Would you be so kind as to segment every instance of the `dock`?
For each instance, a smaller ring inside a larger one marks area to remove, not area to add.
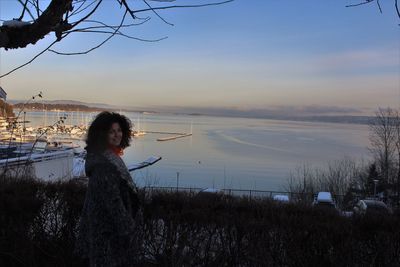
[[[192,136],[192,133],[183,133],[185,134],[180,134],[169,137],[162,138],[158,138],[157,141],[167,141],[174,140],[180,138],[191,136]]]

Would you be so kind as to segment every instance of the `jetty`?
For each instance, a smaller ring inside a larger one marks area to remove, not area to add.
[[[158,138],[157,141],[167,141],[174,140],[180,138],[191,136],[192,136],[192,133],[185,133],[169,132],[151,131],[146,131],[146,133],[159,134],[163,134],[172,135],[174,136],[171,136],[163,138]]]
[[[192,136],[192,133],[183,133],[185,134],[180,134],[169,137],[162,138],[158,138],[157,141],[167,141],[174,140],[180,138],[191,136]]]

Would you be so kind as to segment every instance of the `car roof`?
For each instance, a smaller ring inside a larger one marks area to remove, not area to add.
[[[367,206],[369,206],[382,207],[387,208],[387,206],[384,202],[377,200],[361,200],[364,201]]]
[[[199,192],[210,193],[218,193],[223,192],[222,190],[214,188],[206,188],[202,190]]]
[[[317,201],[322,202],[332,202],[332,197],[330,192],[319,192],[317,197]]]
[[[285,195],[276,195],[272,197],[274,198],[273,199],[277,201],[279,201],[288,202],[289,200],[289,196]]]

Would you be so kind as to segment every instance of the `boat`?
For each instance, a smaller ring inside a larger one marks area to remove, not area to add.
[[[72,174],[74,153],[72,148],[47,149],[47,142],[35,142],[37,143],[12,144],[7,147],[3,145],[0,149],[0,172],[4,174],[4,173],[13,177],[32,176],[38,179],[47,181],[52,180],[65,179],[69,179],[73,178],[73,172]]]
[[[132,131],[132,136],[135,137],[139,137],[143,136],[147,134],[147,132],[143,131],[140,130],[140,118],[138,118],[137,129],[137,130]]]

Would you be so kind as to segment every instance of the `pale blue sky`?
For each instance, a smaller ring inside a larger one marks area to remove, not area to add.
[[[396,16],[392,1],[382,1],[384,14],[380,14],[375,3],[354,8],[345,8],[346,5],[358,1],[338,0],[309,0],[305,1],[285,0],[237,0],[232,3],[216,7],[160,11],[161,15],[176,26],[168,26],[151,13],[146,14],[153,17],[149,23],[132,29],[127,33],[142,38],[160,38],[168,35],[168,39],[155,43],[147,43],[116,37],[104,46],[88,55],[63,57],[48,53],[23,69],[1,80],[1,86],[9,93],[9,98],[25,99],[40,89],[44,92],[46,99],[68,99],[140,107],[173,106],[256,108],[268,108],[276,106],[303,106],[312,105],[369,108],[373,109],[379,106],[398,106],[400,102],[400,26],[400,19]],[[54,36],[48,36],[37,44],[22,50],[1,51],[1,74],[27,60],[38,51],[54,40]],[[56,49],[67,52],[82,50],[99,40],[99,36],[78,34],[65,40]],[[115,0],[107,0],[97,17],[112,22],[112,15],[119,11]],[[14,0],[1,0],[0,18],[7,19],[18,16],[11,7]],[[177,3],[201,2],[186,0]]]

